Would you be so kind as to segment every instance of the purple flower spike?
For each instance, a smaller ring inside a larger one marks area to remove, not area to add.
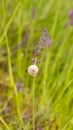
[[[52,41],[50,37],[47,37],[46,44],[47,48],[48,47],[52,44]]]
[[[42,52],[45,46],[48,48],[49,48],[52,43],[52,40],[48,34],[48,30],[45,28],[42,33],[42,36],[40,38],[39,44],[35,47],[34,56],[35,57],[39,56]],[[35,64],[37,64],[41,61],[39,59],[35,60],[36,59],[32,59],[32,63]]]
[[[73,20],[71,20],[69,24],[72,26],[73,26]]]
[[[69,16],[73,21],[73,8],[71,11],[70,9]]]
[[[52,43],[52,41],[49,35],[48,34],[48,30],[45,28],[42,33],[42,35],[40,39],[39,44],[36,46],[35,51],[35,56],[39,56],[44,48],[44,46],[50,47],[50,46]]]
[[[48,34],[48,30],[46,28],[43,30],[43,34],[41,38],[40,43],[41,44],[45,46],[50,47],[50,46],[52,43],[52,41],[49,35]]]
[[[24,85],[24,83],[18,83],[17,82],[16,87],[23,87]]]
[[[16,87],[18,91],[22,91],[23,87],[24,87],[24,83],[16,83]]]
[[[69,11],[69,23],[68,24],[69,26],[73,26],[73,9]]]

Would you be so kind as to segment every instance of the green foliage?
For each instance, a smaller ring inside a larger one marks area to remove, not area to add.
[[[39,73],[35,79],[35,117],[38,121],[37,120],[37,124],[41,127],[40,130],[42,129],[42,125],[44,124],[44,130],[73,130],[73,35],[73,27],[69,26],[66,26],[69,20],[68,15],[69,10],[73,8],[73,0],[38,0],[32,0],[34,1],[28,0],[1,0],[0,5],[0,98],[0,130],[22,130],[20,129],[27,130],[31,130],[32,128],[31,120],[32,106],[32,91],[33,79],[27,72],[28,68],[32,63],[31,61],[33,57],[33,51],[35,48],[36,44],[38,44],[44,28],[46,27],[48,30],[48,32],[51,37],[53,41],[52,45],[49,49],[45,48],[40,58],[40,62],[38,65],[39,69]],[[24,87],[21,91],[17,91],[16,84],[20,77],[24,83]],[[25,115],[26,115],[27,119],[23,119]],[[23,43],[21,46],[21,41]],[[26,113],[27,110],[27,114]]]

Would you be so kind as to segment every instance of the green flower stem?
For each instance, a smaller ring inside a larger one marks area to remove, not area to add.
[[[0,120],[3,124],[7,130],[11,130],[10,129],[8,125],[3,119],[4,118],[0,117]]]
[[[33,130],[35,130],[35,77],[33,78],[32,91],[32,118],[33,126]]]

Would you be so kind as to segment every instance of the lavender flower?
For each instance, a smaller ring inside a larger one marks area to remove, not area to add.
[[[50,47],[50,46],[52,43],[52,41],[49,35],[48,36],[48,32],[46,28],[43,30],[43,32],[40,43],[41,45],[41,40],[43,45],[44,43],[44,46]]]
[[[67,25],[73,26],[73,9],[69,11],[69,24]]]
[[[40,39],[39,43],[35,48],[34,56],[36,57],[40,55],[43,50],[45,46],[49,48],[52,43],[52,40],[48,34],[48,30],[45,28],[43,31],[42,35]],[[33,57],[32,62],[34,64],[38,64],[40,60],[38,59],[35,60]]]
[[[48,30],[45,28],[43,31],[42,35],[40,39],[40,41],[38,46],[36,46],[35,52],[35,56],[37,56],[41,54],[41,52],[44,48],[44,46],[49,47],[50,47],[50,46],[52,43],[52,41],[49,35],[48,34]]]
[[[22,91],[22,90],[24,86],[24,83],[20,80],[22,79],[18,79],[18,82],[16,83],[16,87],[18,91]]]
[[[73,9],[69,11],[69,19],[70,17],[73,21]]]
[[[73,26],[73,21],[72,19],[69,23],[70,26]]]
[[[33,57],[32,59],[32,63],[35,64],[37,64],[41,61],[38,59],[35,60]]]

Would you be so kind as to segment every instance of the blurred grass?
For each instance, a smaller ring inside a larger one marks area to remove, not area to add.
[[[53,44],[48,51],[47,47],[40,57],[39,69],[39,73],[37,77],[36,76],[35,87],[36,92],[35,94],[36,114],[35,116],[39,115],[43,113],[41,118],[42,119],[38,118],[38,124],[42,125],[42,120],[45,124],[44,128],[45,130],[49,129],[50,130],[57,130],[55,129],[64,130],[73,130],[73,43],[72,45],[73,39],[73,27],[65,27],[65,26],[68,22],[68,14],[69,10],[73,8],[73,1],[71,0],[62,1],[60,0],[47,0],[49,1],[42,0],[36,1],[38,0],[31,1],[27,0],[20,0],[22,1],[14,0],[16,1],[10,0],[1,0],[0,7],[0,63],[0,93],[1,97],[0,100],[0,115],[1,119],[0,128],[2,130],[10,129],[11,130],[19,130],[23,129],[26,130],[30,130],[31,127],[32,129],[31,119],[28,118],[27,122],[23,123],[22,118],[27,110],[31,109],[32,105],[32,77],[29,76],[27,72],[28,66],[31,65],[31,60],[33,56],[33,51],[35,47],[35,45],[39,43],[40,36],[42,35],[42,30],[43,32],[44,27],[47,27],[49,35],[50,35],[53,40]],[[18,92],[15,85],[17,81],[20,77],[21,78],[25,85],[22,91]],[[15,48],[20,45],[21,41],[23,41],[23,45],[17,51]],[[26,37],[25,41],[24,42],[22,37]],[[48,120],[48,124],[47,125],[46,120]],[[26,36],[26,32],[27,34],[27,38]],[[30,112],[27,113],[30,114]]]

